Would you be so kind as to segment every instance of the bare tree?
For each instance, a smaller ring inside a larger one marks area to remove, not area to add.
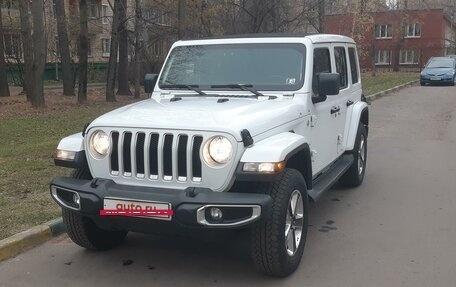
[[[34,0],[32,4],[31,12],[33,17],[33,54],[34,52],[32,69],[33,73],[33,80],[34,86],[33,86],[31,102],[34,107],[41,107],[45,105],[44,92],[43,80],[45,63],[46,59],[46,46],[45,42],[44,21],[43,17],[44,7],[43,0]]]
[[[128,46],[129,44],[128,40],[127,19],[127,0],[116,0],[120,2],[119,17],[120,20],[119,25],[119,59],[118,82],[118,90],[116,94],[128,96],[132,94],[129,88],[128,73]]]
[[[141,24],[142,15],[141,0],[135,0],[135,42],[134,75],[134,98],[140,98],[140,79],[141,59],[140,54],[142,47],[141,48],[142,43],[141,39],[142,23]]]
[[[324,33],[325,29],[324,21],[325,17],[325,8],[326,10],[325,0],[320,0],[318,5],[318,13],[319,27],[319,31],[320,33]],[[361,0],[362,2],[364,1],[362,0]]]
[[[79,72],[78,95],[78,103],[83,103],[87,101],[87,80],[88,58],[88,11],[87,0],[79,0],[79,18],[80,22],[79,41]]]
[[[4,53],[3,41],[4,37],[2,18],[1,11],[0,14],[0,40],[1,38],[2,42],[0,45],[0,97],[6,97],[10,96],[10,95],[7,76],[7,71]],[[0,0],[0,5],[2,4],[3,0]]]
[[[182,39],[184,36],[184,31],[185,13],[185,0],[178,0],[178,39]]]
[[[33,88],[34,90],[33,79],[32,65],[33,63],[33,45],[32,38],[31,34],[32,28],[30,20],[30,1],[26,0],[19,0],[20,20],[21,27],[22,45],[22,50],[24,58],[23,60],[24,66],[24,84],[23,88],[26,94],[28,100],[31,101],[32,94]]]
[[[65,1],[59,0],[54,0],[57,21],[58,43],[60,55],[62,69],[63,87],[63,94],[67,96],[74,96],[74,78],[72,69],[71,64],[71,59],[69,47],[69,42],[68,38],[64,2]]]
[[[116,101],[115,92],[115,88],[117,67],[118,43],[119,10],[119,1],[114,1],[113,14],[113,18],[111,32],[110,55],[108,66],[107,75],[106,97],[106,101],[111,102]]]

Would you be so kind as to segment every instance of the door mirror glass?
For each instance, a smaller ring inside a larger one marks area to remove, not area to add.
[[[145,93],[152,93],[153,91],[158,78],[158,74],[146,74],[145,76],[144,87]]]

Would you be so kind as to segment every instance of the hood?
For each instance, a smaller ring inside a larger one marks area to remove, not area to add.
[[[425,68],[423,71],[424,74],[441,75],[443,75],[448,73],[454,70],[454,68]]]
[[[177,101],[161,100],[160,102],[150,99],[123,107],[103,115],[91,123],[90,127],[127,127],[161,129],[192,130],[225,132],[233,135],[240,142],[240,131],[247,128],[253,137],[254,136],[302,116],[302,112],[292,100],[279,98],[273,100],[261,99],[247,99],[231,98],[227,101],[222,103],[216,102],[221,98],[190,97]]]

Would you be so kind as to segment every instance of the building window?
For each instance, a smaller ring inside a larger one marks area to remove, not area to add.
[[[152,23],[165,26],[170,25],[170,18],[169,13],[161,11],[151,10],[147,10],[145,13],[144,18],[148,21]]]
[[[375,28],[375,35],[377,39],[391,39],[392,37],[392,25],[388,24],[384,24],[386,25],[376,25]]]
[[[410,24],[406,25],[404,33],[406,38],[414,38],[421,37],[421,24],[417,23],[413,24]]]
[[[88,18],[99,18],[99,12],[100,2],[95,0],[90,0],[87,2],[88,8]]]
[[[109,15],[108,10],[109,12],[109,6],[107,5],[102,5],[102,23],[104,24],[108,24],[109,22]]]
[[[418,64],[419,62],[419,52],[415,50],[401,50],[400,53],[400,58],[399,60],[400,64]]]
[[[91,40],[90,38],[86,39],[88,40],[87,43],[88,44],[87,47],[87,51],[88,57],[92,57],[92,51]]]
[[[106,39],[101,39],[102,43],[102,56],[105,57],[109,57],[110,55],[110,39],[104,38]]]
[[[18,9],[19,7],[19,0],[2,0],[4,1],[0,1],[1,8],[4,9]]]
[[[4,34],[3,45],[4,43],[4,54],[5,58],[13,58],[18,59],[22,58],[21,39],[20,34]]]
[[[152,46],[152,54],[157,57],[160,57],[163,53],[163,40],[159,39],[155,41],[154,42]]]
[[[56,36],[54,37],[55,41],[55,47],[54,45],[55,49],[54,54],[56,58],[60,58],[60,47],[59,43],[58,36]]]
[[[376,53],[375,60],[375,64],[378,65],[390,65],[391,63],[391,51],[387,50],[378,50]]]

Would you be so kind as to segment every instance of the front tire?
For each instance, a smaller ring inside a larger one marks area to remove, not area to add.
[[[269,194],[272,198],[272,205],[270,210],[252,231],[252,255],[255,266],[261,272],[267,275],[279,277],[284,277],[289,275],[295,271],[299,265],[302,257],[306,240],[308,224],[308,199],[306,185],[303,176],[296,170],[286,168],[278,181],[270,184],[266,183],[263,187],[264,193]]]
[[[121,244],[124,240],[127,234],[127,231],[111,231],[100,229],[91,219],[73,211],[63,208],[62,209],[62,213],[63,221],[66,227],[68,235],[73,242],[84,248],[92,250],[109,250]],[[78,179],[93,179],[88,168],[82,168],[74,171],[72,177]]]

